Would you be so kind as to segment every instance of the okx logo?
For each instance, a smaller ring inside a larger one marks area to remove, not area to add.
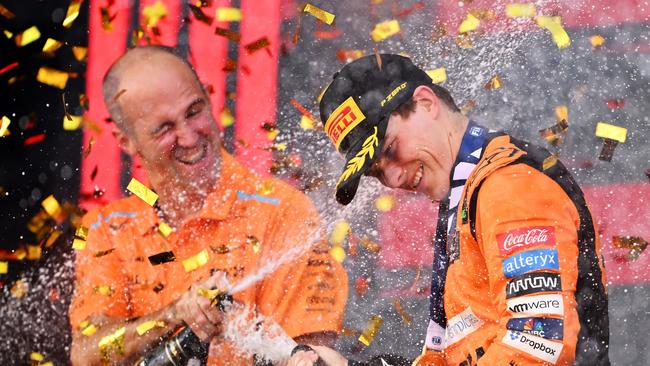
[[[504,275],[508,278],[511,278],[519,275],[537,270],[545,269],[550,270],[558,270],[559,268],[558,253],[556,249],[540,249],[536,250],[531,250],[519,253],[503,260],[502,265]]]
[[[519,350],[529,354],[541,360],[555,364],[559,357],[563,347],[562,343],[550,341],[536,336],[509,330],[503,338],[502,342]]]
[[[563,340],[563,320],[552,318],[542,318],[536,317],[534,318],[513,318],[509,320],[506,327],[507,329],[537,336],[548,339],[552,339]]]

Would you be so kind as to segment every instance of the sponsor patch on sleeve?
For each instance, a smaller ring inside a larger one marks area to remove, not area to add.
[[[563,320],[554,318],[529,317],[527,318],[515,318],[508,320],[506,328],[509,330],[518,331],[547,339],[563,340]]]
[[[484,324],[484,321],[475,315],[470,307],[468,307],[462,312],[456,315],[447,321],[447,325],[445,335],[445,340],[446,342],[445,347],[449,346],[459,341],[479,328]]]
[[[506,299],[535,293],[552,292],[558,292],[562,291],[560,273],[538,272],[533,272],[518,276],[513,278],[506,286]]]
[[[502,256],[507,256],[517,251],[539,246],[555,246],[556,242],[555,235],[555,229],[551,226],[535,226],[531,227],[527,227],[512,229],[505,232],[496,234],[496,238],[499,252]]]
[[[507,310],[514,315],[518,317],[545,315],[563,315],[563,298],[561,294],[551,294],[547,295],[528,296],[513,298],[507,301]]]
[[[554,249],[538,249],[517,253],[503,260],[502,265],[504,275],[508,278],[512,278],[516,276],[538,270],[559,270],[558,250]]]
[[[550,341],[543,338],[517,331],[508,330],[502,340],[503,343],[533,356],[544,361],[554,364],[557,362],[564,345],[562,343]]]

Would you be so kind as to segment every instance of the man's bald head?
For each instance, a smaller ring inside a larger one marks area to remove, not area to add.
[[[139,65],[147,64],[151,65],[162,61],[182,64],[190,73],[198,84],[205,92],[197,74],[192,65],[175,49],[170,47],[155,45],[137,47],[129,50],[117,59],[111,66],[105,75],[103,81],[103,95],[105,104],[112,119],[121,130],[128,133],[131,127],[129,122],[124,118],[118,101],[121,95],[127,91],[120,87],[123,83],[123,77]]]

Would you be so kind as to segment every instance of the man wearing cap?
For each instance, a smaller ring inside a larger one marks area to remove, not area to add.
[[[505,133],[491,131],[462,115],[448,91],[432,83],[427,74],[405,57],[384,53],[379,64],[376,56],[363,57],[347,65],[336,75],[320,101],[320,112],[327,134],[347,162],[336,186],[336,199],[346,205],[353,199],[362,175],[375,177],[385,186],[423,193],[440,204],[435,242],[429,322],[424,351],[415,361],[416,365],[562,365],[575,364],[608,365],[608,319],[605,275],[595,226],[581,190],[563,164],[544,149],[513,138]],[[343,359],[328,350],[317,349],[323,358],[335,364]]]

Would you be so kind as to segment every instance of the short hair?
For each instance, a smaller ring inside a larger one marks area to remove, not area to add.
[[[102,83],[102,89],[104,101],[108,111],[112,119],[118,127],[128,133],[130,130],[129,126],[123,118],[121,109],[115,100],[115,96],[119,91],[117,90],[119,86],[123,64],[130,58],[132,53],[154,54],[159,53],[170,55],[177,59],[187,66],[204,93],[206,92],[204,87],[199,78],[194,68],[181,51],[177,48],[159,45],[147,45],[128,50],[112,64],[104,76]]]
[[[454,112],[460,112],[460,111],[449,91],[445,88],[432,83],[424,85],[432,89],[435,95],[449,108]],[[407,118],[411,113],[415,111],[416,103],[412,98],[398,106],[394,112],[403,118]]]

